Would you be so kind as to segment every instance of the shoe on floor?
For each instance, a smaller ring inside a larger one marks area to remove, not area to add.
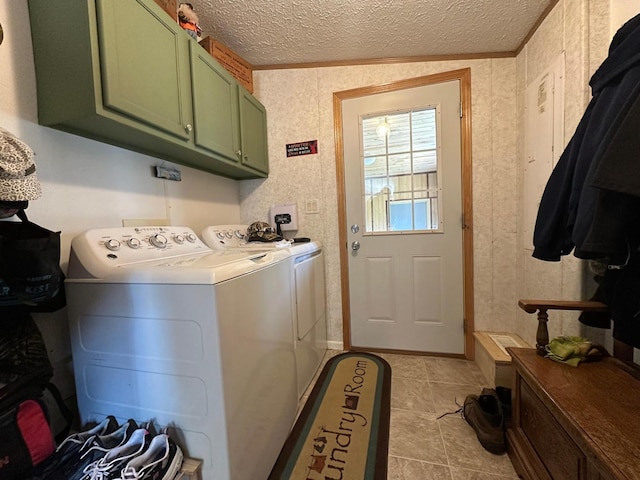
[[[465,399],[463,407],[463,415],[468,424],[473,428],[480,443],[486,450],[494,454],[503,454],[506,450],[504,436],[504,416],[501,404],[495,390],[486,388],[478,395],[468,395]]]
[[[146,452],[130,460],[123,469],[119,478],[122,480],[173,480],[180,471],[183,461],[183,454],[181,450],[166,433],[161,433],[153,438]]]
[[[130,460],[143,453],[149,444],[149,433],[145,428],[141,428],[134,431],[130,438],[125,443],[110,450],[102,457],[84,467],[83,472],[82,480],[108,480],[117,478],[121,470]]]
[[[114,431],[105,435],[95,435],[86,440],[82,446],[75,454],[70,456],[65,462],[57,465],[55,470],[49,473],[43,480],[81,480],[85,476],[84,472],[84,468],[105,456],[110,450],[126,443],[134,432],[138,427],[137,423],[133,420],[129,420],[121,425]]]
[[[110,434],[117,430],[119,427],[117,420],[112,416],[108,416],[92,428],[79,432],[70,435],[57,447],[55,452],[42,463],[35,468],[32,474],[33,479],[36,480],[52,478],[52,475],[70,461],[74,456],[79,455],[79,451],[85,446],[86,442],[96,436],[102,436]]]

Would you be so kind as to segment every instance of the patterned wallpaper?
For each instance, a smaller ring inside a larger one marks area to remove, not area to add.
[[[308,236],[323,243],[326,255],[326,268],[329,338],[332,342],[342,342],[342,316],[338,235],[333,109],[333,93],[340,91],[470,67],[472,84],[472,129],[474,226],[475,324],[477,330],[504,331],[514,328],[516,295],[516,194],[517,190],[516,129],[516,58],[453,61],[262,71],[254,72],[255,94],[267,108],[271,173],[268,179],[243,181],[240,187],[242,222],[266,220],[271,204],[297,202],[299,217],[299,236]],[[285,144],[318,139],[318,154],[286,158]],[[320,212],[316,214],[305,214],[304,204],[310,200],[319,200]]]

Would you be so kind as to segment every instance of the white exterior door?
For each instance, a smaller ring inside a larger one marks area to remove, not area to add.
[[[351,345],[357,347],[457,354],[465,352],[462,212],[461,121],[460,80],[449,81],[348,99],[342,102],[343,144],[349,280]]]

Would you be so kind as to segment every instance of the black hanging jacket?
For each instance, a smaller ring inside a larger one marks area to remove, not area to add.
[[[636,236],[640,214],[640,15],[637,15],[620,28],[612,40],[607,58],[591,78],[592,98],[572,138],[565,149],[549,179],[542,197],[534,231],[534,257],[542,260],[557,261],[575,249],[574,256],[581,258],[601,258],[626,259],[629,254],[630,237]]]

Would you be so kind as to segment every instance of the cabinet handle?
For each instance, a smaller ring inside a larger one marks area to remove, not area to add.
[[[245,161],[248,161],[248,155],[244,155],[244,157],[243,157]]]
[[[191,124],[187,124],[185,127],[185,131],[188,133],[190,133],[193,129],[192,125]]]
[[[240,150],[238,150],[235,152],[236,156],[241,157],[242,153]]]

